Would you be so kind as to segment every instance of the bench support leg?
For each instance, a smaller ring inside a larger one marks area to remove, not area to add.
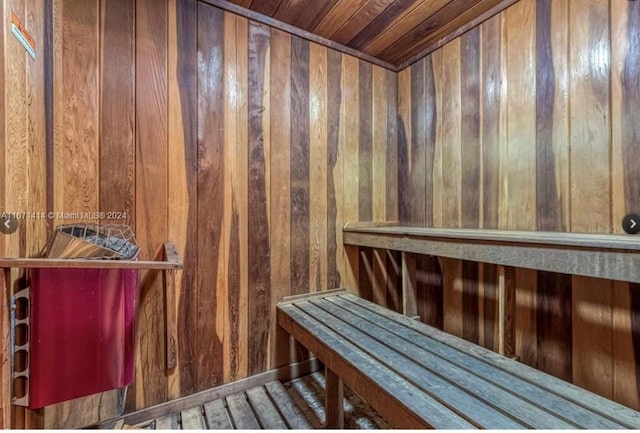
[[[334,429],[344,429],[343,399],[344,395],[343,388],[343,383],[341,379],[331,371],[325,367],[325,411],[326,417],[325,428]]]
[[[515,313],[515,268],[507,266],[500,266],[499,269],[498,297],[499,301],[499,353],[509,357],[514,357],[515,353],[515,325],[514,321]]]
[[[410,253],[402,252],[402,276],[403,314],[410,317],[418,316],[417,305],[416,258],[414,254]]]

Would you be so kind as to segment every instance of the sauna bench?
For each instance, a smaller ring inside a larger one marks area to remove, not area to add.
[[[534,429],[581,428],[595,429],[640,428],[640,413],[501,355],[340,290],[284,298],[277,306],[277,323],[325,364],[327,398],[327,422],[329,427],[342,428],[342,382],[358,393],[396,428],[416,428],[469,429],[473,428],[510,429],[525,428]]]
[[[394,225],[383,223],[348,223],[343,229],[343,245],[375,248],[500,265],[630,282],[640,283],[640,237],[628,235],[609,235],[551,232],[513,231],[474,229],[439,229]]]

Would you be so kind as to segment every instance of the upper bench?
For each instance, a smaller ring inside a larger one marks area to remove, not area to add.
[[[515,267],[569,274],[640,283],[640,238],[627,235],[608,235],[550,232],[513,231],[474,229],[442,229],[406,226],[386,223],[348,223],[343,229],[343,244],[349,245],[391,250]]]

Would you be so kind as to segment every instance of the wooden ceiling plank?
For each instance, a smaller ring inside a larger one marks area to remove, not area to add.
[[[448,31],[442,31],[435,33],[418,46],[414,47],[412,51],[404,56],[402,60],[395,62],[398,66],[398,70],[404,69],[462,34],[488,20],[502,11],[520,0],[492,0],[486,5],[487,9],[474,17],[461,16],[459,19],[460,23],[456,23],[456,30],[452,32]]]
[[[205,3],[246,18],[286,32],[292,35],[298,36],[309,41],[320,44],[343,53],[363,60],[391,71],[397,71],[396,66],[387,62],[382,61],[375,57],[341,44],[335,42],[329,39],[299,28],[276,19],[246,8],[240,6],[227,0],[199,0],[200,2]]]
[[[273,16],[274,18],[292,25],[299,27],[298,23],[299,17],[305,13],[305,10],[309,8],[309,2],[302,0],[282,0]],[[326,0],[316,0],[311,4],[323,6],[326,2]]]
[[[313,32],[321,36],[328,38],[338,29],[354,15],[368,0],[339,0],[334,6],[322,19],[313,30]]]
[[[307,11],[304,15],[300,17],[296,25],[304,30],[311,31],[318,25],[323,18],[340,0],[331,0],[323,2],[317,1],[318,2],[313,2],[307,7]]]
[[[430,38],[435,32],[439,32],[443,28],[453,29],[453,23],[460,23],[461,16],[472,17],[474,13],[479,15],[478,9],[484,0],[454,0],[439,10],[403,36],[394,43],[390,45],[378,54],[377,57],[388,59],[392,59],[393,63],[400,62],[407,56],[407,52],[413,52],[415,46],[420,45],[425,39]]]
[[[332,35],[331,39],[343,44],[346,44],[394,2],[394,0],[369,0],[340,28]]]
[[[234,0],[234,3],[246,8],[249,8],[253,0]]]
[[[249,8],[259,13],[263,14],[267,16],[273,17],[274,14],[283,0],[253,0]]]
[[[396,0],[390,5],[346,44],[355,49],[361,50],[370,43],[383,32],[387,30],[400,16],[404,16],[408,11],[408,9],[415,7],[417,3],[416,0]]]
[[[418,26],[432,15],[452,1],[453,0],[428,0],[418,1],[414,0],[414,7],[409,7],[400,15],[377,37],[373,41],[364,44],[362,51],[370,54],[376,56],[381,52],[407,34],[408,29],[413,29]]]

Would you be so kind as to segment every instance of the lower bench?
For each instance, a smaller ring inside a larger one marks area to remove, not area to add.
[[[327,370],[327,394],[340,397],[342,382],[359,394],[393,425],[399,428],[417,428],[468,429],[472,428],[509,429],[544,429],[577,428],[599,429],[640,428],[640,413],[525,365],[340,290],[285,298],[277,307],[277,323],[323,362]],[[330,427],[341,427],[341,399],[332,402],[327,399],[327,418]]]

